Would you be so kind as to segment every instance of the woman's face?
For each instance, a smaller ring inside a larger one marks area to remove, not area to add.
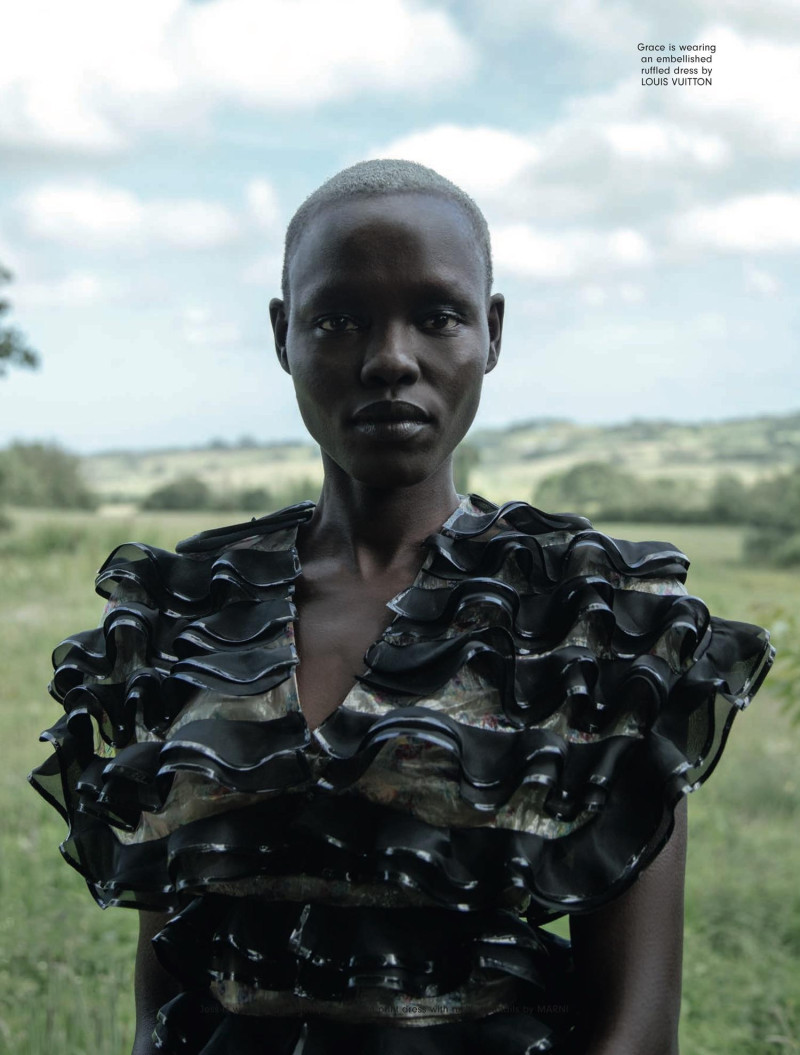
[[[456,204],[431,194],[403,193],[356,199],[320,208],[300,236],[289,264],[289,311],[279,299],[269,305],[280,363],[292,376],[303,421],[323,452],[350,476],[367,485],[382,488],[413,485],[429,478],[443,466],[470,426],[478,406],[484,376],[498,361],[504,298],[487,296],[485,264],[468,218]]]

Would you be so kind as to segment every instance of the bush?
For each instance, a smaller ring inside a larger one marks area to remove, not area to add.
[[[800,465],[789,472],[781,474],[770,479],[759,481],[749,489],[747,507],[746,522],[759,526],[777,528],[792,532],[800,530]]]
[[[716,523],[743,523],[748,513],[748,490],[739,477],[732,474],[726,473],[718,476],[713,486],[709,499],[709,518]]]
[[[153,491],[147,495],[141,504],[141,509],[149,511],[170,511],[203,510],[213,506],[212,493],[207,484],[195,476],[185,475]]]
[[[778,547],[781,566],[795,565],[797,544],[788,537],[800,529],[800,468],[760,481],[749,487],[733,474],[720,474],[707,495],[689,480],[673,477],[643,479],[606,462],[585,462],[543,479],[533,497],[534,503],[549,510],[568,510],[594,517],[620,521],[749,524],[772,532],[772,536],[758,535],[750,548],[750,556],[756,557],[762,543],[768,542],[770,551]]]
[[[608,508],[619,510],[626,508],[637,485],[635,477],[612,465],[601,462],[585,462],[574,466],[564,472],[546,477],[537,488],[534,497],[536,504],[550,510],[568,510],[591,516],[605,515]]]
[[[687,493],[691,493],[684,482],[668,477],[645,481],[614,465],[602,462],[586,462],[574,466],[562,473],[552,475],[544,479],[535,492],[534,501],[540,507],[555,511],[571,511],[594,518],[659,522],[704,519],[701,508],[687,501]]]
[[[469,443],[463,442],[455,449],[453,464],[454,485],[458,494],[464,495],[468,494],[470,490],[469,486],[470,476],[474,468],[480,463],[480,452],[477,447]]]
[[[82,478],[80,458],[55,444],[35,443],[14,443],[6,451],[0,451],[0,499],[9,504],[30,507],[66,509],[96,509],[97,500]]]
[[[769,527],[750,531],[743,540],[743,559],[745,563],[782,568],[800,567],[800,531],[788,532],[777,528]]]
[[[251,487],[217,494],[197,476],[185,475],[153,491],[139,504],[142,511],[190,511],[213,510],[223,513],[245,511],[253,515],[262,515],[307,500],[315,501],[319,494],[319,485],[309,478],[302,477],[285,483],[279,488],[274,490],[262,487]]]
[[[317,501],[320,493],[320,485],[308,477],[301,477],[286,483],[272,494],[274,504],[272,508],[276,510],[286,506],[293,505],[305,501]]]
[[[0,555],[36,559],[40,559],[56,553],[68,553],[72,555],[91,537],[89,531],[83,526],[71,524],[43,523],[27,531],[23,530],[8,534],[0,543]]]

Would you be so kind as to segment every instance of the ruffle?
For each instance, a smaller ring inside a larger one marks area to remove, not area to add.
[[[549,978],[561,976],[569,960],[567,944],[553,935],[533,928],[511,912],[485,911],[463,915],[430,908],[335,907],[330,905],[269,902],[247,897],[234,898],[206,896],[197,898],[166,925],[153,944],[160,961],[189,991],[234,983],[257,990],[290,994],[317,1001],[358,1002],[361,990],[384,990],[417,997],[435,997],[504,976],[544,992]],[[524,990],[529,1000],[538,994]]]
[[[482,1018],[428,1026],[413,1026],[415,1004],[409,1002],[408,1025],[353,1025],[319,1019],[266,1018],[228,1014],[205,995],[183,994],[162,1009],[154,1036],[156,1049],[168,1055],[200,1052],[204,1055],[262,1055],[266,1051],[273,1055],[369,1055],[484,1055],[488,1052],[501,1052],[505,1055],[573,1054],[563,1027],[543,1021],[549,1012],[533,1013],[500,1012]],[[564,1009],[549,1015],[554,1018],[566,1018],[566,1005],[542,1004],[546,1008]]]
[[[52,694],[64,704],[65,716],[43,735],[56,752],[30,779],[71,825],[63,855],[85,876],[99,903],[175,908],[179,893],[211,889],[221,876],[310,874],[399,884],[449,907],[476,909],[511,891],[523,891],[540,913],[589,910],[625,888],[667,840],[677,799],[707,778],[722,751],[731,721],[763,681],[772,656],[767,634],[754,626],[713,619],[697,598],[644,592],[629,585],[685,577],[686,557],[665,543],[618,543],[588,528],[582,518],[549,516],[518,502],[499,508],[474,498],[482,513],[458,512],[427,544],[426,573],[447,585],[413,586],[394,599],[395,621],[367,654],[362,685],[391,701],[382,715],[341,707],[311,737],[299,711],[257,722],[216,716],[171,727],[197,691],[245,701],[286,681],[298,659],[284,632],[295,615],[290,595],[300,568],[292,541],[262,549],[260,539],[292,531],[312,513],[307,503],[262,520],[189,539],[176,555],[134,544],[116,549],[98,574],[98,592],[116,599],[99,629],[72,636],[55,649]],[[411,741],[429,745],[447,759],[462,803],[475,814],[473,825],[448,828],[366,802],[351,791],[385,748]],[[195,820],[162,838],[126,843],[113,830],[135,831],[143,814],[160,815],[178,774],[192,775],[239,798],[236,809]],[[503,713],[492,728],[464,723],[436,710],[437,693],[469,667],[497,689]],[[556,838],[484,825],[498,810],[533,792],[541,796],[542,815],[575,827]],[[253,808],[271,836],[255,848],[248,834]],[[95,730],[116,755],[95,754]],[[301,853],[298,835],[315,832]],[[131,744],[136,725],[148,738]]]
[[[69,862],[85,875],[95,877],[90,888],[101,905],[117,905],[175,911],[187,895],[260,885],[268,891],[275,877],[309,876],[365,886],[385,886],[423,896],[431,904],[454,911],[477,911],[496,905],[525,906],[529,921],[540,922],[566,911],[589,911],[618,893],[637,876],[648,839],[663,841],[669,832],[660,800],[654,799],[631,818],[614,796],[589,832],[556,839],[497,827],[443,828],[359,798],[286,796],[189,822],[165,837],[138,843],[120,843],[106,823],[86,810],[79,814],[62,849]],[[645,775],[632,768],[620,791],[633,794],[653,790]],[[589,850],[595,851],[590,867],[577,869],[571,854],[577,850],[588,860]]]
[[[536,1051],[565,1052],[572,1019],[572,968],[569,944],[556,936],[529,926],[512,913],[496,911],[461,915],[428,909],[353,909],[311,904],[266,903],[258,899],[199,897],[169,922],[153,943],[160,962],[181,981],[186,992],[161,1011],[156,1032],[158,1050],[212,1053],[253,1050],[288,1053],[395,1052],[458,1053],[500,1051],[511,1054]],[[313,1017],[288,1010],[314,1007]]]

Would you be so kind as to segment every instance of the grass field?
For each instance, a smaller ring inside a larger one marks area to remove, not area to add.
[[[211,524],[215,514],[121,518],[25,513],[11,533],[0,536],[0,622],[4,639],[0,738],[5,754],[0,775],[0,807],[3,819],[0,853],[0,1051],[18,1055],[120,1055],[130,1050],[133,1020],[131,986],[135,917],[122,910],[99,911],[92,902],[80,877],[59,860],[56,848],[64,829],[55,812],[24,785],[25,774],[46,755],[36,738],[57,717],[57,705],[45,694],[51,647],[71,630],[96,624],[101,606],[90,585],[97,567],[113,544],[136,537],[164,546]],[[682,1049],[685,1055],[758,1055],[800,1052],[800,845],[797,835],[800,812],[800,779],[797,768],[800,727],[792,726],[773,695],[766,689],[747,713],[737,719],[725,757],[711,781],[690,803],[691,846],[688,882]],[[778,626],[778,649],[800,601],[800,575],[744,568],[739,562],[740,534],[734,529],[602,525],[612,533],[629,537],[671,538],[695,558],[689,586],[722,615]]]

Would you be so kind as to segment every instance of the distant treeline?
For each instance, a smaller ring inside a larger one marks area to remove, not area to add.
[[[544,479],[533,492],[533,504],[550,511],[572,511],[600,520],[662,523],[667,522],[746,525],[752,528],[745,540],[745,557],[781,566],[800,565],[800,466],[749,485],[733,474],[719,474],[710,489],[703,491],[691,480],[672,477],[644,478],[606,462],[584,462]]]
[[[141,509],[151,511],[179,511],[216,510],[221,512],[232,511],[244,511],[255,514],[261,514],[303,501],[317,499],[319,494],[319,484],[307,478],[300,478],[290,481],[278,488],[252,487],[217,493],[199,477],[192,475],[183,475],[149,493],[140,504]]]
[[[268,512],[303,501],[319,499],[320,484],[307,477],[299,477],[275,488],[253,487],[223,492],[215,491],[198,476],[186,474],[177,478],[151,492],[140,504],[140,508],[150,511],[163,510],[203,510]],[[475,446],[463,442],[454,455],[454,475],[456,488],[461,494],[469,491],[469,475],[479,460],[479,454]]]
[[[646,478],[606,461],[587,461],[545,478],[531,495],[535,505],[550,511],[574,511],[602,521],[670,522],[745,525],[751,529],[745,540],[745,559],[764,561],[780,566],[800,565],[800,466],[748,485],[734,474],[720,473],[710,488],[699,487],[694,480],[675,476]],[[80,458],[51,443],[16,443],[0,453],[0,505],[80,510],[95,509],[99,500],[82,478]],[[319,495],[319,483],[308,477],[296,477],[276,487],[252,487],[216,491],[198,476],[183,475],[154,490],[138,503],[143,510],[246,512],[257,516]],[[455,458],[456,488],[461,493],[468,493],[471,472],[479,461],[479,448],[469,443],[460,445]]]
[[[645,478],[605,462],[590,461],[578,464],[543,479],[532,494],[535,505],[548,510],[569,510],[599,519],[646,522],[678,522],[742,524],[800,530],[800,466],[786,472],[747,485],[735,474],[719,473],[710,489],[700,489],[693,480],[672,476]]]

